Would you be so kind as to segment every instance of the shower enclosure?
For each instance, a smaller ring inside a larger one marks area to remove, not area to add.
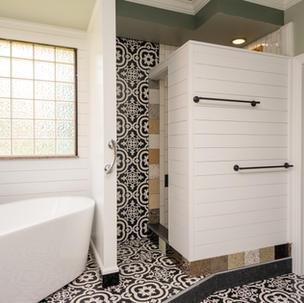
[[[288,122],[290,57],[254,52],[240,49],[189,41],[170,56],[168,60],[153,69],[150,76],[154,80],[167,79],[168,85],[168,243],[187,260],[191,262],[271,247],[289,243],[288,225],[290,204],[288,192],[289,176],[293,170],[289,150],[289,126]]]

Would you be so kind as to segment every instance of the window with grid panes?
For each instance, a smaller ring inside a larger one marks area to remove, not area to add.
[[[76,108],[77,104],[76,95],[76,50],[69,48],[0,39],[0,157],[50,157],[77,156],[76,135]]]

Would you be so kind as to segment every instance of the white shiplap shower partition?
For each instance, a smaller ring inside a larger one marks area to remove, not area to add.
[[[275,55],[263,54],[232,48],[189,41],[172,55],[168,61],[168,90],[169,202],[169,243],[188,260],[192,261],[281,244],[288,242],[287,227],[288,203],[288,170],[260,170],[248,172],[235,172],[232,167],[236,164],[244,166],[281,165],[288,160],[288,86],[289,58]],[[197,104],[192,101],[194,96],[248,100],[256,100],[262,102],[255,107],[245,104],[203,101]]]

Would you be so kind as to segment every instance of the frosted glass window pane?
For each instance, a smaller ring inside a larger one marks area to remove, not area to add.
[[[13,155],[18,156],[28,156],[33,155],[34,151],[34,141],[32,140],[12,140],[12,143]]]
[[[47,80],[54,81],[55,79],[55,65],[54,63],[42,62],[35,62],[35,79],[40,80]]]
[[[10,156],[11,152],[11,141],[9,140],[0,140],[0,156]]]
[[[10,97],[10,79],[0,78],[0,97]]]
[[[0,99],[0,118],[10,118],[10,100],[8,99]]]
[[[53,47],[41,45],[35,45],[34,47],[35,59],[40,60],[50,61],[54,61],[55,59],[55,48]]]
[[[10,77],[10,60],[11,59],[7,58],[0,57],[0,77]]]
[[[69,139],[74,137],[75,130],[74,129],[74,123],[71,121],[57,121],[57,137],[60,138],[67,138]]]
[[[56,115],[57,119],[64,120],[73,120],[75,116],[74,107],[74,103],[68,102],[57,102],[56,105]]]
[[[60,48],[56,48],[56,60],[57,62],[68,63],[74,63],[74,50],[72,49]]]
[[[11,136],[11,124],[9,119],[0,119],[0,139],[4,139],[12,137]]]
[[[74,82],[75,78],[74,67],[73,65],[61,64],[56,64],[56,81],[70,82]]]
[[[74,155],[76,147],[76,91],[75,75],[76,71],[75,61],[76,57],[76,50],[69,48],[16,41],[0,40],[0,156],[39,156]]]
[[[10,56],[10,42],[5,40],[0,40],[0,56]]]
[[[35,123],[35,137],[40,139],[55,138],[55,121],[41,120],[36,120]]]
[[[56,83],[56,100],[59,101],[74,101],[75,99],[75,95],[74,86],[73,84],[63,83]]]
[[[55,102],[53,101],[36,101],[35,104],[35,118],[38,119],[55,119]]]
[[[35,81],[35,98],[41,100],[55,100],[55,83],[53,82],[39,81]]]
[[[15,118],[28,119],[32,119],[33,117],[33,101],[31,100],[14,99],[12,102],[12,117]]]
[[[17,42],[12,42],[12,56],[15,57],[20,58],[33,59],[33,46],[31,43]]]
[[[13,79],[12,82],[12,97],[15,98],[32,99],[33,97],[33,81],[29,80],[25,80]]]
[[[75,153],[75,144],[74,140],[57,140],[56,149],[56,153],[59,155],[74,155]]]
[[[35,145],[35,154],[38,155],[50,155],[55,154],[55,140],[36,140]]]
[[[12,59],[12,77],[15,78],[21,78],[32,79],[33,77],[33,62],[29,60],[16,59]]]
[[[13,121],[12,119],[12,137],[15,138],[21,138],[28,139],[33,138],[33,120],[18,120],[14,119]]]

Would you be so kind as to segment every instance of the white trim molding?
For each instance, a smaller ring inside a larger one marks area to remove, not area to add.
[[[85,31],[77,30],[69,28],[43,24],[7,18],[0,17],[0,37],[3,39],[8,39],[17,40],[40,43],[59,45],[66,47],[70,47],[82,49],[87,49],[86,41],[87,37],[87,33]]]
[[[186,14],[193,15],[199,12],[202,8],[208,4],[210,0],[191,0],[193,1],[185,0],[125,0],[127,1],[135,3],[149,6],[164,9]],[[303,0],[243,0],[245,1],[265,6],[274,8],[276,9],[285,10]]]
[[[102,275],[110,274],[119,272],[119,270],[118,266],[111,267],[107,268],[105,268],[101,260],[101,258],[92,239],[91,240],[91,246],[93,254],[96,260],[97,264],[99,267],[101,271]]]
[[[86,39],[86,31],[78,30],[71,28],[45,24],[27,21],[23,21],[15,19],[0,17],[0,26],[1,28],[5,28],[23,31],[33,32],[38,33],[55,35],[62,36],[67,36],[65,37],[71,38]]]
[[[195,15],[194,7],[192,3],[192,1],[186,0],[126,0],[126,1],[144,5],[173,11],[181,13],[183,13],[191,15]],[[198,0],[195,2],[202,2],[202,0]]]
[[[290,140],[289,144],[290,148],[289,152],[291,161],[294,167],[291,171],[289,183],[290,184],[289,191],[289,234],[292,245],[293,271],[297,274],[302,275],[304,274],[304,264],[303,259],[304,243],[303,234],[304,230],[303,221],[304,217],[303,206],[303,155],[303,125],[303,111],[304,89],[303,85],[304,75],[304,55],[300,55],[292,59],[292,63],[290,83],[291,85],[289,115],[290,127],[289,134]]]

